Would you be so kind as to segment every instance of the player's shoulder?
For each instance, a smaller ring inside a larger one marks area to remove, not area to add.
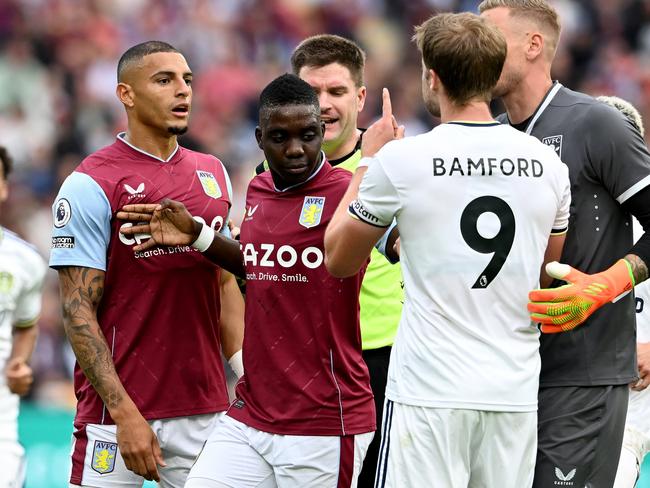
[[[431,142],[439,137],[441,137],[436,129],[440,128],[440,125],[432,130],[424,133],[411,136],[407,136],[400,139],[396,139],[388,142],[381,148],[377,154],[381,160],[384,157],[401,158],[405,158],[404,162],[410,161],[410,158],[405,157],[410,154],[417,155],[421,153],[420,148],[428,146],[432,143]]]
[[[274,185],[271,173],[270,171],[264,171],[254,175],[250,182],[249,181],[248,191],[266,191],[274,189]]]
[[[604,123],[605,125],[611,122],[621,122],[624,118],[619,111],[605,103],[587,94],[562,87],[548,105],[551,110],[570,110],[571,116],[567,123],[574,124],[588,124],[591,128],[596,124]]]
[[[204,162],[210,164],[216,164],[221,167],[225,168],[223,161],[215,155],[198,151],[181,146],[180,145],[178,151],[181,151],[183,158],[191,158],[198,162]]]
[[[345,185],[347,186],[352,178],[353,174],[348,170],[343,168],[330,166],[328,162],[328,168],[325,168],[328,172],[326,176],[327,180],[335,184]]]
[[[15,233],[1,226],[0,230],[2,233],[2,246],[7,254],[15,257],[22,262],[29,265],[31,270],[38,272],[46,268],[45,262],[35,246],[22,238]]]
[[[104,168],[112,164],[116,159],[120,159],[123,155],[121,144],[116,141],[115,142],[100,149],[90,154],[83,159],[81,163],[77,166],[76,171],[91,174],[99,172]]]

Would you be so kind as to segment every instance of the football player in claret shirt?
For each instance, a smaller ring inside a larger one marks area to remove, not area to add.
[[[331,166],[354,172],[361,158],[361,143],[363,132],[357,125],[358,115],[364,108],[366,96],[364,80],[365,52],[351,40],[333,34],[321,34],[304,39],[296,48],[291,57],[292,71],[312,86],[318,95],[322,121],[326,124],[322,148]],[[363,278],[359,299],[360,309],[360,323],[363,357],[368,367],[375,403],[378,430],[367,452],[358,482],[359,488],[373,488],[375,473],[379,450],[380,426],[391,349],[401,314],[404,296],[400,263],[393,264],[381,254],[382,248],[391,249],[390,245],[383,245],[373,250]],[[265,161],[256,167],[257,174],[267,170],[269,163]]]
[[[126,110],[129,128],[111,145],[88,156],[65,181],[53,206],[54,225],[50,266],[58,270],[65,328],[76,356],[75,385],[77,399],[70,485],[113,487],[140,487],[144,478],[159,481],[162,487],[182,487],[190,468],[219,415],[229,406],[221,353],[236,360],[243,336],[243,300],[232,277],[189,246],[168,246],[145,252],[134,252],[132,246],[144,237],[119,234],[121,222],[114,218],[116,211],[128,202],[157,202],[165,196],[183,201],[196,218],[218,231],[225,231],[231,203],[230,184],[223,163],[213,156],[188,150],[178,145],[177,136],[187,130],[192,98],[192,74],[183,55],[166,43],[151,41],[129,48],[119,60],[117,94]]]
[[[190,474],[186,487],[307,487],[330,488],[355,486],[363,457],[375,431],[375,413],[366,365],[361,356],[358,298],[362,272],[343,280],[332,277],[324,267],[323,233],[350,180],[350,172],[331,167],[321,150],[324,129],[315,91],[297,76],[286,74],[271,82],[260,95],[259,125],[255,135],[271,168],[251,180],[246,197],[246,216],[241,227],[240,244],[192,221],[180,203],[165,201],[162,206],[128,205],[118,216],[137,221],[151,220],[150,225],[137,225],[124,231],[130,233],[148,231],[153,238],[134,248],[140,252],[157,249],[156,244],[185,245],[191,243],[220,265],[247,279],[246,320],[243,354],[245,373],[236,388],[236,398],[211,435]]]

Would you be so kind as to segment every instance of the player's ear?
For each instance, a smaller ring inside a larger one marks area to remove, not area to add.
[[[263,150],[262,143],[262,132],[260,127],[258,126],[256,126],[255,131],[255,137],[259,148]]]
[[[544,46],[544,39],[541,33],[537,32],[534,32],[530,35],[526,52],[526,58],[530,61],[535,59],[539,56],[543,54]]]
[[[441,81],[433,69],[429,69],[429,85],[430,89],[434,92],[437,91],[440,87]]]
[[[116,88],[116,94],[118,98],[126,107],[130,108],[134,106],[134,100],[133,91],[130,85],[126,84],[127,83],[119,82]]]
[[[362,86],[357,89],[357,108],[358,112],[362,111],[364,107],[366,98],[366,94],[367,94],[365,86]]]
[[[321,137],[324,137],[326,130],[325,124],[322,120],[321,122]]]

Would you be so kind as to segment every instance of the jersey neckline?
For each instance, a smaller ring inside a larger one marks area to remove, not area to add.
[[[450,121],[443,124],[458,125],[470,127],[489,127],[501,125],[498,121]]]
[[[121,132],[117,134],[116,139],[120,141],[133,150],[139,153],[147,156],[161,163],[168,163],[172,162],[175,157],[179,152],[180,145],[177,143],[175,148],[166,160],[158,157],[139,148],[126,140],[126,132]]]

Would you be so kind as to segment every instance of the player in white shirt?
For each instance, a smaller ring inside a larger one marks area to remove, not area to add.
[[[428,111],[441,116],[442,124],[428,133],[382,144],[398,135],[386,91],[384,95],[384,116],[363,135],[362,152],[369,167],[358,170],[327,231],[325,240],[327,268],[337,277],[352,274],[362,265],[375,241],[396,216],[400,238],[406,300],[390,362],[381,451],[375,486],[408,487],[426,486],[524,488],[532,485],[536,452],[539,331],[527,314],[528,290],[538,286],[543,262],[559,258],[569,217],[570,187],[567,168],[550,147],[492,119],[488,103],[506,57],[505,39],[476,15],[466,13],[436,15],[417,28],[415,38],[423,58],[423,95]]]
[[[19,488],[23,486],[25,473],[24,450],[18,441],[18,432],[17,425],[19,402],[19,395],[27,394],[33,380],[32,371],[29,365],[37,334],[36,322],[41,310],[41,288],[46,269],[45,262],[33,247],[6,229],[0,227],[0,370],[4,374],[0,374],[0,488]],[[7,179],[11,166],[11,161],[5,149],[0,146],[0,202],[4,202],[8,196]]]
[[[637,355],[639,366],[639,381],[631,387],[623,443],[614,485],[614,488],[633,488],[636,484],[645,455],[650,451],[650,390],[648,386],[650,382],[650,375],[648,371],[650,367],[650,282],[646,281],[634,287],[636,306]],[[602,96],[597,98],[622,112],[643,137],[645,132],[641,116],[637,109],[630,103],[620,98]],[[643,230],[637,219],[633,220],[635,241],[643,234]]]

